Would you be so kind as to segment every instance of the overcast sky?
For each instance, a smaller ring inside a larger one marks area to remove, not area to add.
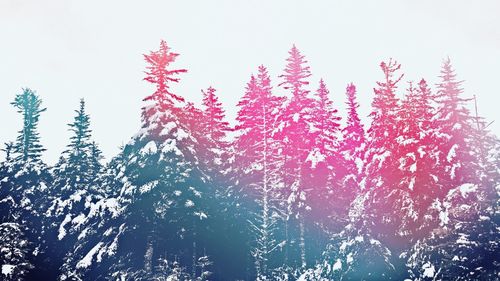
[[[268,66],[275,86],[285,63],[288,51],[294,42],[309,61],[313,73],[311,89],[316,89],[318,80],[323,77],[338,108],[344,113],[346,83],[353,82],[357,85],[362,116],[366,118],[372,98],[375,82],[383,77],[378,63],[392,57],[400,62],[405,76],[399,94],[403,94],[409,80],[418,80],[424,76],[432,86],[436,83],[443,57],[450,56],[459,78],[464,80],[465,96],[477,95],[480,114],[491,120],[497,119],[490,127],[500,136],[500,84],[500,1],[217,1],[52,1],[0,0],[0,144],[14,139],[21,126],[21,117],[9,103],[24,86],[37,90],[48,110],[41,116],[39,128],[43,145],[48,149],[43,158],[50,164],[55,162],[68,142],[67,123],[71,122],[80,98],[85,98],[91,118],[95,141],[99,143],[108,160],[118,152],[118,147],[127,141],[139,128],[141,100],[154,89],[142,80],[145,65],[142,54],[157,48],[162,38],[180,55],[175,66],[189,69],[174,91],[197,103],[201,100],[200,89],[213,85],[216,89],[232,123],[237,110],[236,105],[252,72],[261,64]]]

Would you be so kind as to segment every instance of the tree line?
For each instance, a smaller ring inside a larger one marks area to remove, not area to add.
[[[260,65],[250,77],[239,102],[235,126],[230,126],[216,89],[210,86],[202,91],[203,99],[201,109],[169,88],[188,70],[171,67],[179,55],[173,52],[164,40],[158,49],[145,54],[146,81],[155,86],[155,91],[143,99],[141,127],[116,156],[106,163],[90,129],[90,118],[83,98],[68,129],[72,134],[58,162],[51,167],[42,161],[43,147],[37,130],[38,122],[45,109],[39,95],[27,87],[11,103],[22,116],[23,125],[14,141],[5,144],[5,159],[0,165],[0,263],[4,280],[429,280],[498,280],[498,198],[500,174],[500,141],[488,130],[487,121],[467,110],[471,100],[466,97],[449,58],[443,61],[438,83],[433,90],[424,79],[404,85],[401,65],[392,59],[381,63],[382,78],[375,86],[368,127],[364,127],[359,116],[356,85],[349,83],[346,88],[347,115],[343,123],[324,79],[312,86],[311,70],[305,57],[295,45],[291,48],[282,74],[273,82],[265,66]],[[287,94],[276,95],[277,87]]]

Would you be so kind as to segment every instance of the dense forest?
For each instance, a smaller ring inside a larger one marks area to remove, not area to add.
[[[425,80],[404,82],[400,64],[391,59],[380,64],[381,78],[375,85],[368,124],[363,125],[359,116],[356,86],[351,83],[346,86],[347,116],[341,119],[337,109],[341,105],[331,95],[324,80],[313,83],[307,60],[295,45],[291,48],[282,74],[272,80],[265,66],[259,66],[249,78],[239,103],[235,126],[230,125],[215,87],[204,88],[201,108],[170,89],[187,70],[171,66],[179,57],[162,40],[159,48],[144,55],[146,68],[144,80],[156,88],[142,103],[141,127],[115,157],[106,161],[93,137],[84,99],[79,102],[73,120],[67,120],[71,136],[56,165],[45,164],[41,157],[44,151],[37,128],[46,109],[39,94],[30,88],[23,88],[11,103],[23,120],[17,139],[4,145],[5,158],[0,164],[0,280],[392,280],[500,280],[499,242],[500,140],[488,130],[488,121],[470,111],[474,102],[462,87],[449,58],[443,61],[438,84],[431,86]],[[286,94],[276,95],[276,88]]]

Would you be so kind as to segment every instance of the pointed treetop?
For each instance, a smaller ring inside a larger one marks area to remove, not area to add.
[[[18,113],[23,113],[23,129],[20,130],[14,146],[14,152],[16,155],[16,159],[25,162],[29,160],[39,161],[42,152],[46,150],[40,143],[39,133],[37,131],[38,122],[40,114],[47,109],[41,107],[42,101],[36,93],[36,92],[26,87],[21,94],[16,95],[15,99],[11,104],[18,109]]]
[[[173,63],[179,54],[171,52],[167,44],[164,40],[161,39],[159,51],[152,51],[148,54],[144,54],[144,58],[148,65],[145,72],[146,76],[144,79],[145,80],[156,85],[156,90],[154,94],[148,96],[143,100],[152,100],[169,103],[173,103],[173,100],[180,101],[184,101],[183,97],[176,95],[169,91],[169,82],[179,82],[178,74],[187,72],[187,69],[168,69],[171,63]]]
[[[357,92],[356,87],[352,82],[346,86],[346,92],[348,100],[346,103],[348,105],[349,113],[348,120],[352,122],[360,122],[359,115],[358,117],[357,109],[359,105],[356,100],[356,96]]]
[[[258,78],[260,86],[264,91],[270,91],[272,87],[271,86],[271,82],[267,69],[264,65],[260,65],[258,68]]]
[[[210,86],[207,90],[201,90],[203,94],[203,104],[205,108],[204,113],[206,120],[203,121],[206,123],[206,129],[210,139],[215,141],[222,142],[226,136],[226,132],[230,130],[228,122],[224,120],[225,118],[225,113],[221,103],[216,95],[215,96],[216,89]]]
[[[307,64],[307,60],[305,60],[305,56],[301,54],[297,47],[293,45],[289,52],[289,56],[287,59],[287,64],[284,70],[285,73],[278,77],[283,78],[283,82],[280,83],[279,86],[284,86],[285,89],[292,89],[294,96],[307,94],[307,92],[302,89],[302,85],[308,85],[309,83],[306,79],[311,76],[310,68]]]
[[[326,99],[328,98],[329,90],[327,88],[325,83],[324,82],[323,78],[321,78],[319,82],[319,87],[317,91],[320,98],[322,99]]]
[[[459,99],[459,95],[464,91],[461,86],[464,81],[457,81],[455,71],[452,66],[451,61],[449,57],[443,61],[442,67],[440,73],[441,82],[437,84],[438,88],[438,93],[437,91],[439,97],[448,96],[448,99]]]
[[[70,148],[66,152],[77,156],[83,153],[85,149],[89,148],[91,145],[90,137],[91,139],[90,116],[86,113],[85,106],[85,102],[83,98],[80,101],[80,105],[78,110],[75,110],[76,115],[73,122],[67,125],[71,128],[69,130],[74,133],[70,138],[71,142],[68,146]]]

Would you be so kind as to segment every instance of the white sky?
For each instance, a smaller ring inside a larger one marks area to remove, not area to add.
[[[95,139],[100,145],[108,160],[117,153],[119,145],[125,143],[140,127],[141,99],[153,90],[142,78],[145,65],[141,54],[157,48],[161,39],[165,39],[174,51],[181,54],[175,66],[189,69],[174,91],[198,103],[201,96],[200,89],[211,85],[217,88],[232,123],[237,110],[236,105],[252,72],[261,64],[268,66],[274,85],[285,64],[288,50],[294,42],[310,62],[313,74],[311,89],[316,89],[319,78],[324,78],[339,109],[344,113],[345,85],[352,80],[357,86],[362,115],[366,117],[373,95],[373,88],[382,75],[378,64],[391,56],[401,62],[406,81],[425,78],[434,86],[443,58],[450,56],[460,79],[464,79],[466,96],[478,95],[480,114],[490,120],[499,119],[500,91],[498,80],[500,73],[500,1],[229,1],[52,1],[0,0],[0,144],[14,139],[21,126],[21,117],[10,104],[22,87],[29,87],[37,91],[48,109],[40,119],[40,131],[43,145],[48,149],[44,156],[47,163],[54,163],[68,142],[69,134],[66,124],[71,122],[80,97],[86,98]],[[500,119],[489,127],[500,136]],[[402,94],[407,85],[404,81],[400,88]]]

